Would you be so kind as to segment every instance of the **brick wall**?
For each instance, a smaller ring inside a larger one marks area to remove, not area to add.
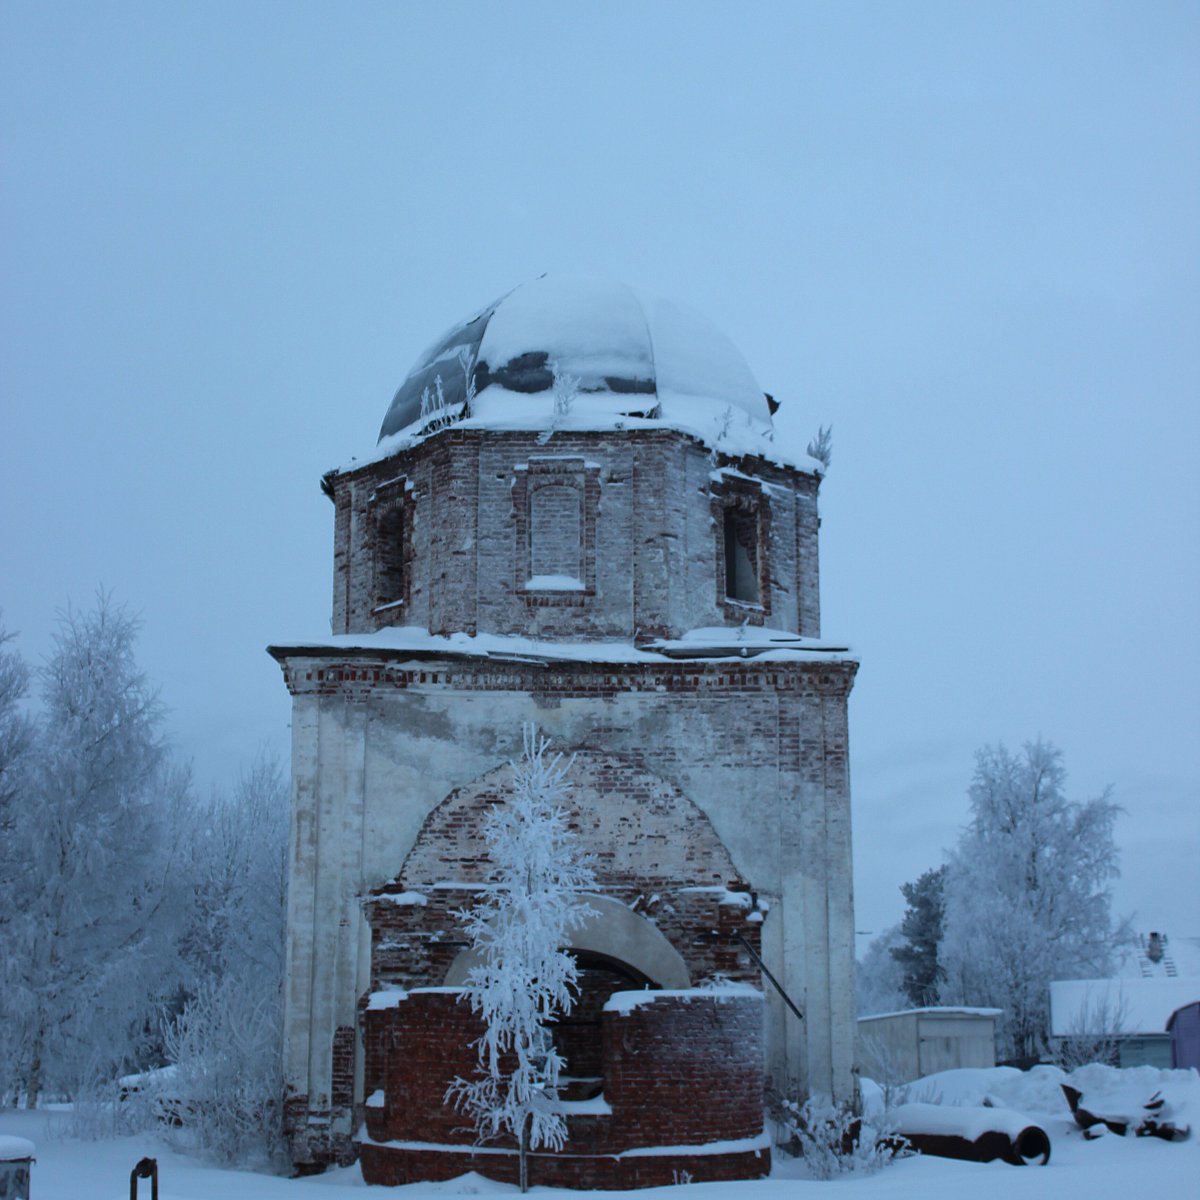
[[[761,1144],[763,1072],[762,1008],[761,995],[692,991],[683,993],[617,993],[634,1003],[601,1013],[603,1096],[612,1113],[572,1114],[565,1105],[569,1137],[561,1151],[536,1153],[531,1163],[531,1182],[582,1187],[633,1187],[676,1182],[684,1171],[695,1181],[755,1177],[769,1171],[769,1151]],[[370,1184],[449,1178],[470,1169],[504,1181],[516,1178],[515,1145],[499,1138],[480,1152],[474,1147],[475,1133],[444,1098],[455,1077],[473,1078],[477,1060],[470,1044],[482,1031],[481,1022],[454,993],[416,990],[390,1007],[364,1012],[368,1076],[383,1093],[383,1103],[367,1107],[367,1140],[360,1150],[364,1176]],[[725,1141],[742,1142],[722,1153],[697,1153],[698,1146]],[[665,1154],[644,1151],[680,1147]]]
[[[578,750],[569,769],[564,807],[582,849],[593,856],[598,890],[653,923],[683,958],[692,982],[719,975],[757,983],[759,974],[747,952],[732,939],[736,930],[757,949],[762,919],[750,892],[755,881],[743,881],[707,817],[683,793],[633,760]],[[372,978],[376,985],[389,981],[407,987],[440,985],[462,945],[461,925],[454,913],[472,903],[474,887],[486,880],[491,863],[478,834],[487,807],[503,801],[512,771],[506,766],[451,794],[429,817],[397,877],[367,906],[372,932]],[[396,898],[420,896],[422,903],[396,903]]]
[[[335,1032],[332,1050],[332,1078],[331,1101],[333,1106],[347,1107],[353,1104],[354,1098],[355,1038],[355,1029],[350,1026],[339,1026]]]
[[[605,894],[651,916],[684,958],[692,981],[718,970],[743,979],[750,965],[727,936],[735,924],[752,939],[806,1015],[801,1025],[773,997],[768,1006],[770,1071],[777,1086],[810,1087],[850,1095],[854,1021],[851,988],[853,955],[846,700],[856,670],[853,661],[690,661],[629,664],[521,663],[441,658],[419,663],[386,651],[287,656],[284,665],[296,703],[295,861],[292,868],[287,1080],[315,1118],[350,1132],[362,1118],[349,1108],[330,1108],[329,1061],[336,1029],[355,1019],[355,1003],[374,979],[409,985],[440,985],[463,946],[453,909],[470,903],[473,892],[428,886],[481,878],[483,858],[460,840],[478,828],[479,805],[498,792],[504,762],[520,754],[520,722],[533,719],[565,750],[576,750],[589,816],[579,827],[604,850]],[[392,892],[425,889],[426,906],[395,906],[380,920],[363,910],[362,897],[390,881]],[[751,930],[746,911],[717,903],[726,887],[752,888],[770,911]],[[293,1147],[324,1144],[304,1126]],[[719,887],[723,892],[684,893],[686,886]]]
[[[692,437],[668,430],[555,433],[548,442],[540,434],[449,429],[392,458],[327,479],[335,503],[334,632],[368,632],[389,624],[418,624],[438,633],[483,631],[567,639],[676,636],[690,627],[752,621],[818,636],[816,477],[757,459],[716,456]],[[723,524],[714,519],[711,501],[752,496],[759,537],[760,597],[749,607],[726,604]],[[525,586],[531,575],[578,575],[584,593],[534,594]],[[397,572],[396,557],[405,559],[404,603],[381,611],[380,578]],[[395,505],[395,481],[403,480],[403,517],[399,522],[382,519]],[[389,542],[400,528],[405,549],[399,553]]]

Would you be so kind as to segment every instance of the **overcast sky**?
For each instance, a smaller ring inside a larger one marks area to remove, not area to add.
[[[863,659],[851,709],[858,926],[876,933],[901,916],[900,884],[939,862],[965,818],[975,748],[1045,736],[1062,747],[1076,798],[1114,785],[1124,866],[1117,906],[1144,927],[1200,934],[1200,482],[1200,4],[618,4],[5,3],[0,8],[0,552],[0,607],[31,661],[45,655],[56,609],[108,587],[143,613],[142,663],[161,684],[174,739],[204,788],[228,782],[261,743],[287,751],[288,697],[267,642],[329,631],[333,509],[317,488],[321,472],[371,448],[391,396],[419,352],[450,323],[543,271],[613,277],[698,307],[738,344],[800,445],[822,422],[834,425],[834,464],[821,493],[824,633],[849,639]]]

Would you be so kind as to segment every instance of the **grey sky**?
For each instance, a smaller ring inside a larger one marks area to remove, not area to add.
[[[898,885],[936,862],[964,818],[974,748],[1043,734],[1063,747],[1075,795],[1115,785],[1125,870],[1117,901],[1144,926],[1200,932],[1200,636],[1200,484],[1200,221],[1200,7],[1194,4],[1059,5],[547,4],[25,4],[0,7],[0,184],[1,607],[31,660],[45,653],[55,608],[106,585],[144,612],[143,664],[162,683],[176,740],[204,786],[226,781],[262,740],[285,749],[288,699],[266,642],[328,630],[332,509],[316,487],[321,472],[371,447],[392,393],[421,349],[445,327],[514,285],[548,270],[615,277],[700,308],[738,344],[800,444],[822,423],[834,424],[834,466],[823,489],[823,625],[864,657],[851,707],[859,928],[876,931],[900,916]]]

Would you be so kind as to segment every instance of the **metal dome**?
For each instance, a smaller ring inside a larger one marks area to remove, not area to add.
[[[382,424],[380,440],[416,425],[422,418],[422,394],[447,420],[470,420],[473,426],[538,427],[554,420],[554,378],[569,379],[572,424],[605,424],[623,417],[647,417],[690,426],[714,419],[714,414],[737,410],[752,424],[769,424],[769,404],[740,352],[706,318],[677,303],[640,293],[622,283],[543,277],[520,286],[443,335],[419,359],[395,395]],[[468,372],[474,385],[468,407]]]

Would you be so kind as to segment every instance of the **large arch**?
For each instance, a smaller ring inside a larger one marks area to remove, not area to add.
[[[595,916],[574,933],[569,950],[627,972],[622,988],[650,985],[675,990],[717,975],[756,981],[754,963],[731,941],[734,926],[756,941],[760,926],[749,922],[752,882],[740,880],[731,857],[704,812],[675,785],[652,773],[640,760],[583,749],[572,757],[562,804],[569,824],[595,865]],[[459,984],[474,960],[462,953],[457,913],[471,906],[475,890],[490,879],[491,861],[480,831],[490,807],[504,804],[511,788],[512,768],[508,763],[451,792],[427,817],[397,876],[384,887],[387,892],[420,897],[413,907],[389,905],[371,917],[379,945],[373,953],[375,975],[406,987]]]
[[[739,877],[731,857],[705,813],[675,785],[652,773],[639,760],[581,749],[572,756],[563,807],[585,850],[593,856],[598,885],[607,895],[628,895],[631,904],[640,893],[644,906],[654,895],[684,887],[731,887]],[[420,892],[444,882],[479,883],[485,880],[491,864],[478,832],[488,806],[502,803],[511,783],[512,767],[507,763],[449,794],[428,816],[396,879],[409,889]]]

